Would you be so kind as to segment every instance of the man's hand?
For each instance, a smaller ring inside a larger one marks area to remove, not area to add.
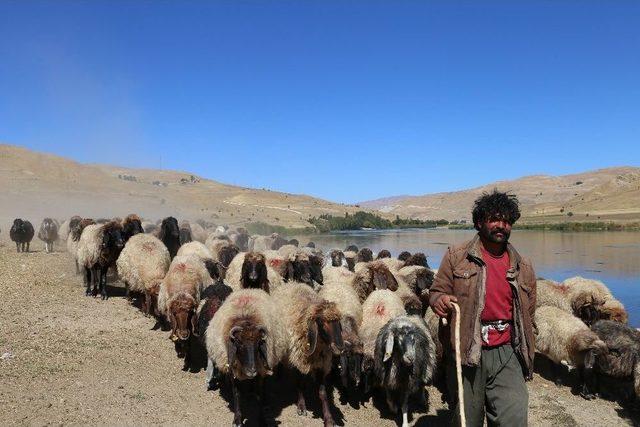
[[[451,302],[457,302],[457,298],[452,295],[442,294],[438,299],[432,307],[435,313],[439,316],[444,318],[448,316],[452,309]]]

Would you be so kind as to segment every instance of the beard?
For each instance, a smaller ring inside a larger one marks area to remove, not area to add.
[[[480,234],[487,240],[494,243],[507,243],[510,236],[510,231],[500,227],[489,228],[485,223],[480,230]]]

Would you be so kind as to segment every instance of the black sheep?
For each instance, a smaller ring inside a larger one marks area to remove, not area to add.
[[[165,245],[169,251],[171,259],[175,257],[180,246],[180,230],[176,218],[172,217],[167,217],[162,220],[158,237]]]
[[[29,252],[29,242],[33,239],[34,235],[34,229],[32,225],[29,221],[18,218],[14,220],[12,228],[10,230],[10,236],[11,240],[15,242],[16,246],[17,252]]]

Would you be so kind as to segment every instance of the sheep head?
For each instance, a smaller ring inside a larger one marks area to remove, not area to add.
[[[308,308],[312,311],[308,317],[307,332],[307,354],[311,355],[315,353],[318,346],[318,342],[321,342],[322,347],[329,347],[333,353],[337,355],[341,354],[344,349],[344,343],[342,337],[342,330],[340,322],[341,315],[334,302],[323,301]]]
[[[123,235],[123,229],[119,222],[111,221],[102,226],[103,235],[102,240],[102,249],[115,249],[117,253],[123,249],[125,242]]]
[[[245,256],[241,271],[241,283],[243,288],[255,288],[262,289],[269,293],[269,282],[267,273],[266,260],[264,255],[258,252],[248,252]]]
[[[177,220],[173,217],[167,217],[162,220],[160,228],[159,238],[164,242],[166,238],[179,239],[180,235],[180,231]]]
[[[171,332],[170,339],[175,342],[188,340],[192,332],[197,337],[197,320],[195,313],[197,306],[196,301],[192,295],[184,292],[181,292],[173,297],[169,303],[167,313],[169,321],[171,325]]]
[[[342,337],[344,345],[344,350],[340,356],[340,374],[343,386],[348,387],[349,381],[358,387],[362,374],[362,369],[364,353],[363,343],[358,335],[356,323],[354,319],[350,317],[346,317],[341,320],[342,333]]]
[[[368,262],[373,261],[373,254],[370,248],[362,248],[357,254],[357,262]]]
[[[289,281],[293,280],[313,286],[310,258],[307,254],[299,252],[291,255],[291,257],[287,260],[287,264],[284,279],[285,281]]]
[[[358,248],[356,245],[350,245],[346,247],[345,252],[349,251],[357,253],[359,249]]]
[[[405,266],[412,265],[416,265],[421,266],[426,268],[430,268],[428,264],[426,255],[422,252],[418,252],[410,256],[405,262]]]
[[[123,228],[123,234],[126,241],[136,234],[144,232],[141,222],[141,220],[138,216],[134,214],[129,214],[125,219],[122,224]]]
[[[219,251],[218,258],[220,262],[225,268],[228,267],[233,259],[240,251],[239,247],[234,244],[230,244],[222,247]]]
[[[396,291],[398,287],[398,282],[388,268],[384,264],[378,263],[369,266],[370,282],[373,288],[378,289],[388,289],[392,291]]]
[[[570,338],[568,348],[570,354],[572,359],[578,361],[583,360],[587,353],[592,353],[597,359],[604,359],[608,352],[608,348],[605,342],[604,342],[593,332],[589,329],[584,329],[577,332]]]
[[[333,250],[330,252],[331,264],[334,267],[346,266],[346,260],[345,256],[343,252],[339,250]]]
[[[405,262],[411,257],[411,253],[407,251],[403,251],[398,255],[398,259]]]
[[[583,322],[589,326],[599,320],[601,314],[599,308],[604,302],[596,299],[592,293],[588,292],[581,292],[574,300],[572,303],[572,308],[576,317],[580,318]]]
[[[385,249],[383,250],[381,250],[377,255],[376,259],[391,258],[391,252]]]
[[[323,260],[321,255],[314,254],[309,256],[310,268],[311,279],[321,285],[323,285],[323,275],[322,270],[323,264]]]
[[[268,332],[265,327],[256,323],[255,319],[249,318],[245,318],[234,321],[226,341],[227,345],[227,355],[229,368],[236,378],[244,379],[245,378],[250,379],[260,375],[270,375],[273,367],[269,366],[267,342]]]

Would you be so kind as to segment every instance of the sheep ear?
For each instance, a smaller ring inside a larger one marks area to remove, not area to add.
[[[310,355],[314,353],[316,348],[318,333],[318,327],[316,321],[312,319],[309,322],[308,332],[307,336],[308,340],[307,347],[307,355]]]
[[[386,341],[385,349],[385,353],[383,358],[383,362],[386,362],[391,356],[393,352],[394,342],[394,337],[393,333],[389,333],[389,334]]]
[[[191,317],[191,322],[192,332],[194,336],[199,336],[198,327],[198,316],[197,312],[194,312]]]
[[[287,261],[286,264],[286,269],[285,278],[284,276],[285,281],[293,280],[294,276],[294,273],[293,264],[291,261]]]
[[[259,343],[258,351],[259,349],[259,354],[263,361],[264,366],[267,371],[271,371],[271,367],[269,366],[268,357],[268,352],[266,340],[264,340]]]
[[[229,339],[227,343],[227,355],[229,370],[231,370],[234,364],[236,357],[236,352],[237,350],[233,340]]]

